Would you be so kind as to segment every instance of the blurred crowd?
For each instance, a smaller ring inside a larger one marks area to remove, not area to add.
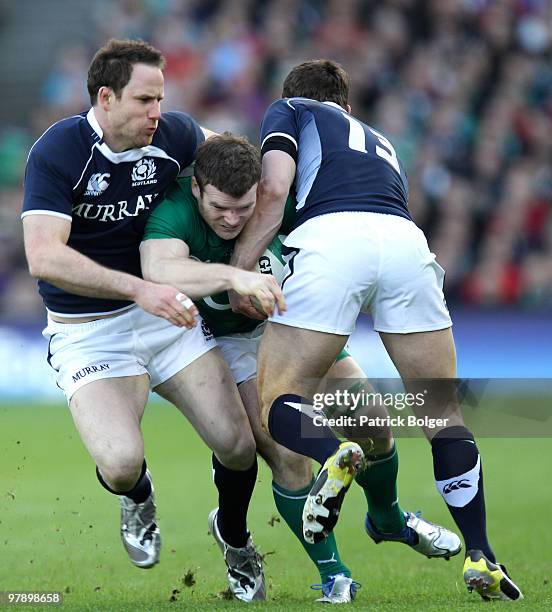
[[[119,0],[97,0],[87,43],[62,48],[42,86],[40,103],[28,120],[28,130],[0,128],[0,318],[40,317],[41,305],[25,268],[20,227],[21,178],[29,145],[55,120],[89,108],[85,84],[88,64],[95,49],[111,37],[143,38],[161,49],[167,58],[164,110],[185,109],[208,128],[245,134],[258,143],[258,125],[267,106],[280,95],[282,80],[292,66],[307,59],[327,57],[341,62],[354,79],[350,102],[354,114],[391,138],[408,171],[413,218],[429,237],[430,246],[445,269],[448,302],[499,307],[550,308],[552,302],[552,3],[546,0]]]

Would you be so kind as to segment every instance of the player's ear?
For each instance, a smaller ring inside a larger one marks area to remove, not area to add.
[[[199,185],[195,176],[191,176],[191,183],[192,193],[195,198],[199,200],[201,196]]]
[[[111,104],[111,101],[114,95],[113,90],[107,86],[103,86],[99,88],[97,96],[98,103],[104,110],[108,110]]]
[[[348,114],[351,114],[352,110],[350,105],[348,104],[347,103],[346,110]]]

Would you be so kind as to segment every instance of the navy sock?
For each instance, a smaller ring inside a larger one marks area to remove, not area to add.
[[[139,478],[133,488],[128,491],[124,492],[114,490],[106,483],[97,466],[96,469],[96,475],[101,485],[112,494],[125,496],[130,498],[136,503],[143,503],[148,498],[152,491],[152,485],[149,476],[146,472],[147,466],[145,459],[144,459]]]
[[[322,414],[313,410],[311,402],[295,394],[287,394],[278,397],[271,405],[268,422],[269,430],[274,440],[283,446],[295,452],[313,458],[321,464],[336,451],[341,443],[329,426],[318,426],[313,424],[313,416]]]
[[[486,530],[486,515],[482,474],[480,456],[472,434],[466,427],[454,426],[442,430],[431,440],[436,485],[465,541],[466,550],[475,549],[481,550],[491,562],[495,562],[495,557],[488,541]]]
[[[219,496],[219,509],[217,517],[217,524],[224,541],[232,547],[241,548],[246,545],[249,535],[247,528],[247,512],[256,481],[258,466],[256,457],[251,467],[244,471],[231,470],[222,465],[213,453],[212,459],[214,482],[217,488]]]

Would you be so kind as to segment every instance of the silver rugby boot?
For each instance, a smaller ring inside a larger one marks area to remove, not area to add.
[[[253,601],[266,600],[266,589],[261,556],[256,549],[250,536],[245,547],[235,548],[227,544],[221,536],[217,523],[218,507],[210,512],[208,519],[209,533],[213,536],[223,555],[227,568],[227,576],[230,589],[233,595],[238,599],[248,603]]]

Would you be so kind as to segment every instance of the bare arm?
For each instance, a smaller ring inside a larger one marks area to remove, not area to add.
[[[178,291],[172,287],[151,283],[129,274],[104,267],[67,245],[72,223],[64,219],[46,215],[28,215],[23,220],[25,250],[30,273],[33,277],[46,281],[57,287],[74,294],[99,298],[117,299],[134,301],[146,311],[162,317],[179,326],[192,327],[195,323],[193,318],[197,311],[194,305],[191,309],[184,308],[176,298]]]
[[[282,293],[274,278],[270,275],[246,271],[224,264],[199,262],[190,258],[188,245],[182,240],[171,238],[165,239],[150,239],[143,242],[140,248],[142,270],[145,278],[152,281],[171,284],[193,298],[203,297],[231,289],[242,295],[251,296],[257,299],[266,314],[272,314],[276,303],[280,312],[285,309]]]
[[[188,246],[184,241],[174,238],[166,239],[150,239],[143,241],[140,247],[141,263],[144,278],[156,282],[172,284],[194,299],[221,292],[231,287],[231,267],[222,264],[206,263],[190,259]]]
[[[262,165],[262,173],[257,192],[257,199],[254,213],[237,240],[230,264],[245,269],[251,269],[260,256],[267,248],[281,225],[284,213],[285,203],[295,176],[296,164],[292,157],[283,151],[274,150],[268,152],[263,156]],[[229,296],[230,303],[234,312],[239,312],[252,318],[259,318],[256,314],[256,309],[249,299],[230,291]]]
[[[296,164],[292,157],[283,151],[275,150],[267,152],[263,157],[262,164],[262,173],[257,192],[257,199],[254,213],[237,240],[230,264],[245,269],[252,269],[261,254],[265,251],[277,232],[282,222],[286,200],[295,176]]]

